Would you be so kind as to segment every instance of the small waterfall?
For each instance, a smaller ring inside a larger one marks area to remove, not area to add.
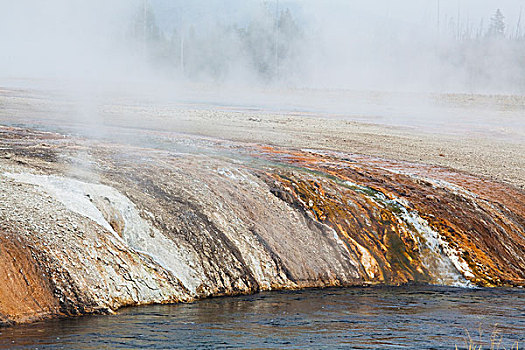
[[[420,216],[418,212],[412,209],[400,199],[389,199],[383,194],[378,192],[373,196],[377,204],[396,209],[393,211],[419,245],[421,259],[426,268],[432,273],[436,284],[463,287],[474,287],[467,279],[474,276],[466,262],[461,258],[459,252],[453,248],[429,225],[427,221]]]
[[[468,265],[460,256],[458,251],[454,249],[443,239],[439,233],[432,229],[426,220],[421,217],[418,212],[410,208],[410,206],[401,199],[389,199],[383,193],[368,187],[362,186],[350,181],[344,181],[343,185],[355,191],[365,194],[381,207],[389,209],[399,220],[404,227],[412,236],[419,246],[421,260],[424,265],[433,275],[434,283],[441,285],[445,285],[463,287],[472,287],[472,284],[466,279],[474,277]]]

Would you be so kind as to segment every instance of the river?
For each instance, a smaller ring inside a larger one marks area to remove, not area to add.
[[[469,335],[476,341],[481,337],[485,349],[489,349],[491,336],[496,335],[496,348],[515,348],[518,341],[520,349],[525,341],[525,290],[469,289],[444,287],[410,286],[406,287],[382,287],[272,292],[246,296],[209,299],[188,304],[146,306],[121,309],[116,315],[90,316],[71,319],[44,321],[35,324],[2,329],[0,333],[0,347],[24,349],[51,349],[154,348],[158,349],[179,348],[245,348],[268,349],[289,348],[346,349],[443,349],[466,348],[465,342]]]

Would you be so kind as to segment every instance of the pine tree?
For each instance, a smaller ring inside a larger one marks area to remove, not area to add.
[[[493,16],[491,17],[491,21],[488,33],[488,36],[493,37],[501,38],[504,37],[505,33],[506,26],[505,23],[505,18],[502,13],[500,9],[497,9],[497,10]]]

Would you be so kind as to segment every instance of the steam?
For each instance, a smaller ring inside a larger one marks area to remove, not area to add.
[[[200,83],[239,86],[278,86],[308,88],[337,88],[361,90],[522,93],[525,89],[525,10],[520,0],[491,1],[487,0],[379,1],[247,0],[195,0],[123,0],[101,1],[62,0],[36,1],[25,0],[7,1],[0,2],[0,79],[40,78],[56,80],[108,81],[118,85],[132,81],[162,82],[181,86],[191,83]]]

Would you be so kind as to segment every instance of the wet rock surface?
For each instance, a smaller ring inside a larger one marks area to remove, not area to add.
[[[331,226],[343,237],[350,235],[350,241],[355,240],[374,256],[381,268],[383,279],[387,282],[417,281],[430,273],[431,281],[449,284],[454,281],[435,273],[448,270],[439,260],[448,257],[454,266],[450,271],[457,270],[473,284],[482,286],[521,285],[525,284],[525,199],[523,191],[509,186],[441,168],[403,162],[397,162],[332,152],[314,151],[290,152],[264,146],[261,156],[275,158],[298,167],[314,171],[316,175],[299,176],[285,172],[271,175],[292,197],[303,209],[310,211],[316,219]],[[421,245],[422,240],[433,242]],[[420,276],[426,266],[427,272]],[[429,260],[432,254],[437,255]]]
[[[89,140],[12,127],[0,128],[0,324],[9,324],[51,317],[113,311],[125,305],[183,302],[211,296],[244,294],[265,290],[372,284],[432,283],[449,285],[516,286],[525,285],[525,194],[519,189],[448,169],[326,151],[286,149],[179,135],[154,135],[146,147]]]

